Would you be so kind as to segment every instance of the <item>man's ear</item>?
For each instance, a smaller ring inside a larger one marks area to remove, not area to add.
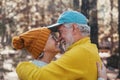
[[[74,34],[78,32],[79,30],[77,24],[72,24],[73,32]]]

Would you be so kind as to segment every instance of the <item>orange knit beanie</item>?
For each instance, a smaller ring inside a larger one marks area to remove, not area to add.
[[[13,37],[12,42],[13,47],[16,49],[21,49],[25,48],[33,57],[34,59],[35,57],[35,59],[39,57],[40,54],[43,50],[47,41],[51,31],[46,27],[41,27],[43,28],[39,28],[33,29],[22,34],[18,36]]]

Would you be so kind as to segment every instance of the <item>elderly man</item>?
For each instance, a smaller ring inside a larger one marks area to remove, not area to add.
[[[20,79],[25,80],[97,80],[97,69],[96,62],[101,62],[100,58],[98,54],[98,50],[95,44],[91,43],[90,38],[90,28],[87,24],[87,20],[85,16],[83,14],[76,11],[65,11],[65,12],[61,14],[57,21],[57,23],[47,27],[52,31],[56,32],[57,30],[59,33],[59,40],[61,40],[64,42],[65,46],[65,52],[62,56],[62,57],[55,61],[53,61],[46,65],[42,67],[39,67],[35,65],[30,62],[23,62],[18,65],[16,69],[18,75]],[[43,62],[47,61],[46,57],[44,61]],[[42,61],[44,57],[44,55],[42,59],[41,57],[41,61]]]

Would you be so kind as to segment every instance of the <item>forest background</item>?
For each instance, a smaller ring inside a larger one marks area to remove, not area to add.
[[[15,72],[15,68],[18,63],[18,62],[26,60],[31,60],[31,57],[24,50],[20,51],[15,51],[12,47],[11,43],[12,39],[12,37],[20,34],[33,28],[41,27],[50,25],[56,22],[57,19],[62,12],[68,10],[76,10],[83,13],[88,19],[89,24],[91,28],[91,39],[93,43],[97,44],[97,45],[99,49],[99,54],[105,65],[106,65],[107,69],[108,80],[119,80],[120,78],[120,29],[120,0],[0,0],[0,80],[18,80],[17,76]]]

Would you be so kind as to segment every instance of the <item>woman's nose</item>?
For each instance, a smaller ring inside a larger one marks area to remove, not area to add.
[[[58,39],[59,43],[62,39],[62,38],[61,35]]]

